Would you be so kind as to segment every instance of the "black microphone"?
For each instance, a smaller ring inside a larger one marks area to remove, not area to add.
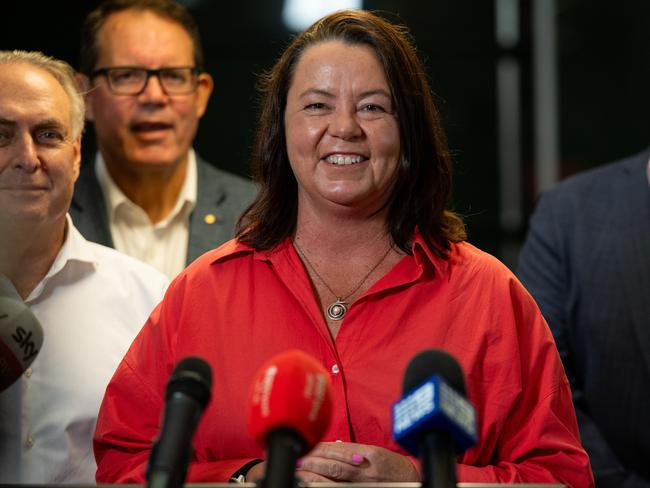
[[[162,428],[158,439],[154,444],[146,472],[147,486],[151,488],[181,488],[184,483],[192,450],[191,442],[195,430],[202,414],[211,397],[212,376],[210,367],[203,359],[196,357],[187,357],[178,362],[167,384],[165,408]]]
[[[38,320],[20,296],[9,279],[0,274],[0,391],[4,390],[13,384],[33,362],[41,348],[43,343],[43,330]]]
[[[475,444],[477,440],[476,415],[473,406],[467,401],[463,372],[457,361],[445,351],[432,349],[420,352],[411,361],[406,370],[403,383],[403,398],[393,405],[393,433],[395,440],[411,454],[420,458],[422,467],[422,488],[456,488],[456,456]]]

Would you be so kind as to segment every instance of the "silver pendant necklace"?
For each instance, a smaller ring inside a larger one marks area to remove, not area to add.
[[[295,239],[294,238],[293,243],[295,248],[299,255],[329,291],[336,298],[335,302],[329,304],[326,310],[326,314],[329,319],[333,321],[339,321],[343,319],[347,313],[349,305],[347,301],[365,282],[368,278],[386,258],[392,248],[391,244],[381,258],[370,270],[355,287],[352,291],[343,296],[337,295],[318,272],[309,260],[304,252]]]

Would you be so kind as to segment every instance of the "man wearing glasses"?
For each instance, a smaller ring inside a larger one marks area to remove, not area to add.
[[[199,255],[231,238],[237,218],[254,196],[254,186],[250,181],[214,168],[196,155],[191,146],[212,90],[213,80],[203,69],[203,55],[196,23],[186,9],[170,0],[107,0],[90,13],[84,23],[81,56],[81,71],[89,80],[86,118],[94,123],[98,150],[95,160],[84,165],[77,183],[71,210],[72,220],[86,238],[112,247],[147,262],[172,278]]]

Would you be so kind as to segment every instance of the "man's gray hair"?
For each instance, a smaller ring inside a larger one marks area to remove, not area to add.
[[[81,133],[84,127],[85,107],[84,98],[74,69],[67,63],[36,51],[23,51],[19,50],[9,51],[4,51],[0,50],[0,65],[24,62],[46,71],[56,78],[61,85],[68,96],[71,108],[71,129],[73,138],[76,139]]]

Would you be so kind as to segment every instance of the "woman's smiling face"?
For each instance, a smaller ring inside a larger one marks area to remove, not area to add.
[[[350,45],[339,41],[325,41],[307,48],[298,60],[288,93],[284,121],[289,161],[298,182],[299,194],[299,205],[324,206],[333,205],[366,209],[371,213],[382,207],[388,198],[396,177],[400,156],[400,136],[391,93],[383,68],[373,49],[365,44]]]

